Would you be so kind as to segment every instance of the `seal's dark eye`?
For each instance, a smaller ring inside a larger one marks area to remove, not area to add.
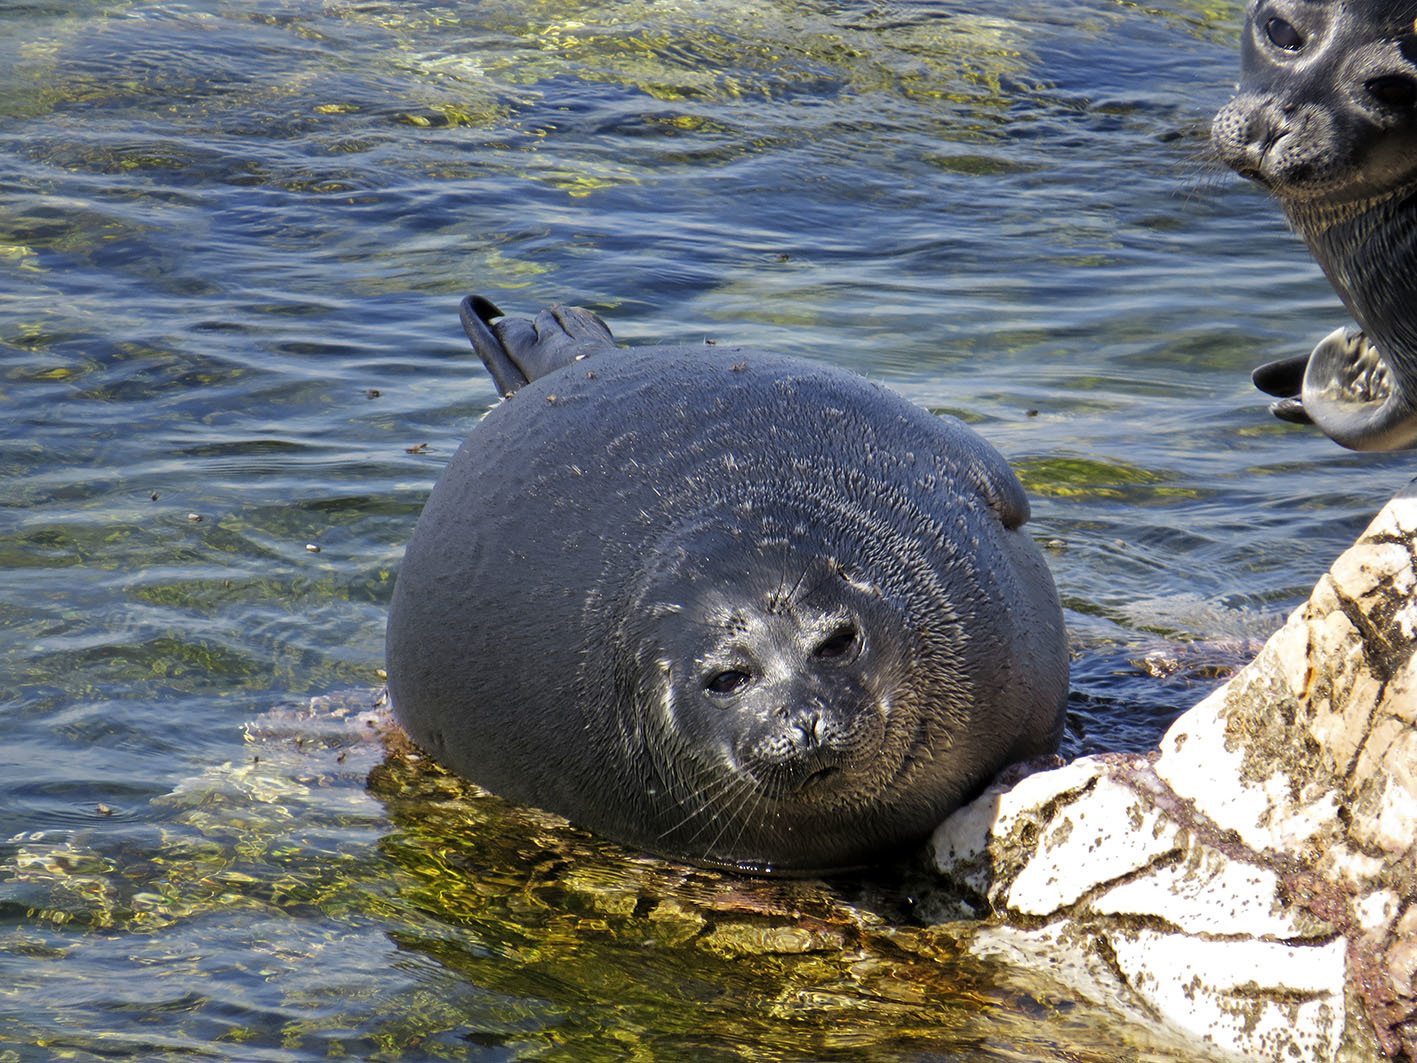
[[[1408,108],[1417,102],[1417,81],[1402,75],[1388,75],[1371,79],[1365,83],[1365,88],[1369,95],[1384,105],[1400,108]]]
[[[704,687],[710,694],[725,695],[736,693],[752,681],[752,676],[746,672],[734,669],[725,669],[710,676],[705,682]]]
[[[1286,21],[1277,17],[1272,17],[1265,23],[1265,32],[1267,37],[1275,46],[1287,51],[1298,51],[1303,47],[1304,38],[1294,26]]]
[[[858,632],[854,626],[844,626],[834,632],[813,649],[813,655],[819,659],[832,660],[839,660],[847,657],[855,651],[858,641]]]

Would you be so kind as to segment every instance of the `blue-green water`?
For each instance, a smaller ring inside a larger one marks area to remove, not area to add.
[[[247,732],[251,720],[333,690],[378,688],[385,606],[404,542],[439,468],[495,395],[460,337],[456,301],[476,289],[517,314],[560,300],[597,308],[627,343],[714,340],[774,348],[849,367],[976,425],[1025,478],[1075,642],[1073,750],[1144,747],[1211,684],[1196,667],[1156,680],[1132,662],[1160,646],[1198,642],[1197,660],[1233,663],[1267,633],[1412,470],[1409,456],[1358,456],[1269,417],[1247,374],[1260,361],[1299,352],[1344,319],[1336,299],[1266,198],[1205,162],[1207,122],[1237,76],[1238,3],[1021,0],[1005,3],[478,2],[0,3],[0,705],[0,1060],[152,1058],[245,1059],[1132,1059],[1101,1020],[911,936],[897,897],[880,926],[846,931],[831,888],[753,886],[664,868],[580,838],[575,860],[549,860],[513,814],[437,778],[405,777],[365,744],[306,716]],[[724,927],[798,929],[836,927],[810,948],[732,948]]]

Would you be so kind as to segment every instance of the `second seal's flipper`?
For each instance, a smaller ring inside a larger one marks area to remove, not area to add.
[[[1303,378],[1302,405],[1314,424],[1337,443],[1354,450],[1397,450],[1417,446],[1417,410],[1385,356],[1360,329],[1339,328],[1323,339],[1312,351]]]
[[[1296,399],[1301,395],[1304,375],[1310,355],[1300,355],[1267,363],[1256,368],[1252,373],[1252,382],[1260,390],[1272,396],[1283,399]]]
[[[491,301],[479,295],[469,295],[461,303],[460,314],[464,329],[475,350],[493,378],[500,395],[509,396],[526,384],[574,362],[578,357],[614,344],[613,335],[603,321],[593,313],[578,307],[556,306],[541,311],[534,320],[505,317]]]
[[[1268,407],[1271,413],[1279,419],[1295,424],[1313,424],[1312,420],[1304,408],[1301,398],[1304,375],[1310,355],[1302,355],[1266,363],[1255,369],[1252,374],[1252,382],[1260,390],[1279,399]]]
[[[1313,425],[1313,420],[1305,409],[1301,399],[1293,397],[1279,400],[1270,404],[1269,411],[1276,418],[1290,423],[1302,425]]]
[[[1252,380],[1259,389],[1280,399],[1269,408],[1276,417],[1294,423],[1315,425],[1336,442],[1353,450],[1395,450],[1417,446],[1417,410],[1404,392],[1383,355],[1360,329],[1339,328],[1320,341],[1310,354],[1267,363],[1253,371]]]

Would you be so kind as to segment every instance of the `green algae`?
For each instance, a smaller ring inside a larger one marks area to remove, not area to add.
[[[1177,486],[1171,474],[1114,461],[1105,462],[1079,457],[1058,456],[1020,461],[1014,469],[1029,494],[1048,497],[1115,499],[1141,504],[1167,504],[1179,499],[1203,497],[1196,488]]]

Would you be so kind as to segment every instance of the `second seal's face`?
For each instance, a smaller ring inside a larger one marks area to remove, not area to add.
[[[1238,95],[1215,116],[1211,140],[1225,163],[1284,197],[1352,202],[1387,193],[1417,177],[1417,2],[1384,0],[1257,0],[1248,11],[1242,46],[1242,81]]]

